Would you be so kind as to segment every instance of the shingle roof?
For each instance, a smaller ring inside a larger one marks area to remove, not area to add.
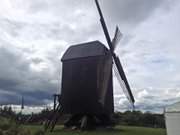
[[[61,61],[62,59],[62,61],[67,60],[81,58],[87,57],[96,56],[106,55],[108,51],[108,50],[105,46],[105,45],[98,41],[91,41],[93,42],[89,42],[76,45],[70,46],[67,50],[62,57]]]

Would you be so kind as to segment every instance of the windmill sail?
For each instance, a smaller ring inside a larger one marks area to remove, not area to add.
[[[116,76],[123,90],[123,91],[125,94],[127,98],[130,102],[132,105],[133,105],[135,101],[129,85],[123,69],[119,59],[116,55],[116,59],[113,60],[116,61],[117,64],[114,66],[115,70],[114,68]]]
[[[119,29],[117,25],[116,27],[115,34],[113,40],[112,39],[112,44],[113,48],[112,46],[113,49],[114,51],[120,41],[122,37],[122,34]]]
[[[118,31],[120,30],[116,29],[115,36],[115,38],[113,42],[112,43],[108,32],[108,31],[104,18],[99,5],[98,0],[95,0],[95,2],[97,6],[98,11],[100,16],[100,21],[103,28],[104,33],[108,44],[109,46],[110,52],[113,58],[115,65],[117,68],[117,73],[119,77],[120,75],[119,81],[120,79],[120,83],[122,88],[125,93],[126,96],[132,104],[134,107],[134,103],[135,101],[133,96],[129,85],[123,69],[120,61],[118,57],[115,55],[114,50],[114,49],[116,45],[115,40],[117,40],[116,37],[116,36],[119,37],[116,35],[120,35],[117,33],[119,33]]]

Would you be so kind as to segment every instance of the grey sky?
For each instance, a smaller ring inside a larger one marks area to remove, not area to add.
[[[51,103],[51,94],[57,92],[59,87],[61,71],[61,66],[60,59],[63,53],[71,44],[75,44],[93,40],[99,40],[106,44],[100,23],[98,14],[93,0],[25,0],[2,0],[0,6],[0,62],[0,104],[5,104],[10,103],[17,104],[20,102],[19,98],[23,94],[26,98],[27,105],[39,105]],[[136,100],[136,105],[138,109],[160,111],[166,105],[174,102],[180,100],[180,63],[179,56],[180,49],[179,45],[180,25],[180,2],[177,0],[122,0],[99,0],[111,35],[113,36],[116,24],[120,27],[123,37],[116,51],[120,57],[128,79]],[[117,110],[123,110],[127,108],[127,101],[124,97],[116,79],[114,77],[115,89],[115,105]]]

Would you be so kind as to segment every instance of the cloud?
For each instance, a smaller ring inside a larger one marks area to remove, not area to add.
[[[106,44],[106,42],[99,20],[99,16],[93,0],[60,0],[30,0],[25,2],[22,0],[2,0],[0,7],[0,30],[1,34],[0,41],[0,96],[0,103],[19,103],[19,97],[25,96],[26,105],[36,105],[49,104],[52,98],[51,95],[57,92],[60,88],[61,65],[60,60],[61,56],[70,45],[92,40],[99,40]],[[180,62],[177,58],[179,57],[179,24],[180,20],[179,15],[180,4],[177,0],[173,1],[157,0],[135,0],[117,1],[99,0],[109,29],[110,35],[114,35],[114,25],[118,24],[123,34],[123,37],[116,51],[116,53],[120,58],[129,82],[136,100],[137,109],[148,110],[157,110],[167,104],[178,100],[179,86],[179,82],[180,78],[178,74],[180,71]],[[114,79],[115,106],[116,110],[127,109],[129,105],[120,88],[116,79]]]
[[[34,63],[34,59],[32,60],[28,60],[22,52],[15,49],[9,48],[10,49],[1,47],[0,50],[0,57],[1,63],[0,68],[1,72],[0,79],[0,86],[1,90],[0,92],[2,97],[6,97],[6,100],[5,100],[1,98],[0,101],[6,104],[9,103],[14,103],[18,104],[19,102],[19,97],[24,96],[26,100],[26,104],[45,104],[44,100],[45,101],[50,100],[51,98],[52,92],[56,92],[57,90],[58,81],[56,77],[55,79],[54,76],[50,74],[48,76],[47,69],[45,73],[44,69],[40,70],[40,69],[37,71],[32,68],[31,69],[31,64]],[[55,82],[54,84],[53,80],[57,80]]]
[[[167,88],[145,88],[143,89],[131,89],[134,91],[135,101],[136,99],[135,105],[135,109],[138,110],[153,112],[159,113],[163,113],[164,109],[171,104],[179,101],[180,96],[176,94],[179,92],[179,89]],[[125,97],[121,94],[117,95],[116,95],[114,99],[115,106],[115,110],[117,111],[122,110],[120,111],[125,111],[131,109],[133,109],[132,108]]]
[[[126,53],[122,58],[122,63],[123,61],[124,66],[128,68],[127,70],[133,71],[132,73],[128,71],[127,76],[131,73],[130,81],[134,88],[135,87],[158,87],[165,88],[174,87],[178,88],[176,80],[177,75],[179,67],[179,60],[176,58],[179,57],[179,53],[176,52],[179,51],[178,42],[179,44],[179,38],[177,38],[178,33],[179,25],[177,25],[179,19],[178,15],[179,3],[174,8],[167,12],[162,12],[162,10],[158,10],[155,14],[148,19],[137,28],[134,30],[133,35],[135,35],[126,45],[122,46],[121,45],[120,56],[123,49]]]
[[[114,21],[119,23],[120,22],[128,24],[136,25],[136,24],[140,23],[150,16],[154,11],[156,9],[161,6],[162,6],[165,1],[161,0],[154,0],[150,1],[146,0],[142,0],[132,1],[134,0],[118,1],[114,0],[112,1],[105,1],[104,4],[103,4],[102,0],[101,3],[105,6],[106,12],[109,16]]]

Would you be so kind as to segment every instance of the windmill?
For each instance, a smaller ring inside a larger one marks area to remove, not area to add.
[[[114,124],[111,117],[114,111],[113,92],[113,77],[112,68],[114,67],[115,74],[127,98],[130,102],[133,107],[135,101],[126,77],[119,58],[114,52],[117,45],[120,39],[122,34],[120,32],[118,27],[116,27],[115,35],[112,41],[111,40],[99,5],[98,0],[95,0],[96,5],[100,16],[100,21],[108,44],[109,48],[105,47],[102,43],[98,41],[94,41],[86,43],[70,46],[64,54],[61,60],[62,62],[62,75],[61,94],[54,95],[54,110],[49,120],[46,121],[45,127],[46,129],[50,127],[52,131],[59,117],[63,113],[69,114],[72,116],[63,124],[67,127],[74,127],[82,129],[86,129],[98,126],[111,126]],[[58,103],[56,102],[58,98]]]

